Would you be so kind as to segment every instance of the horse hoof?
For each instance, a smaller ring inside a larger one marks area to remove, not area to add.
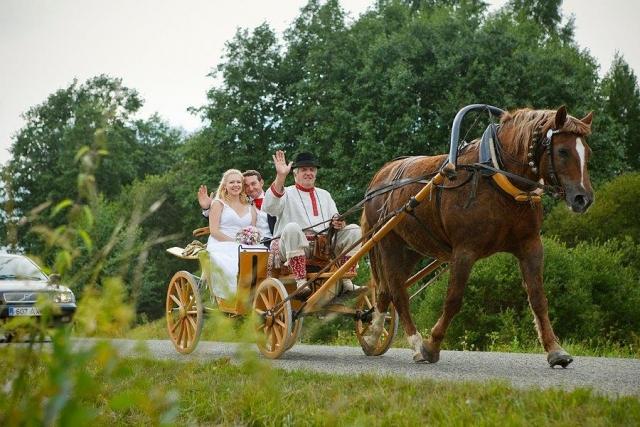
[[[422,348],[422,351],[426,358],[429,363],[437,363],[439,360],[440,351],[438,350],[433,349],[428,341],[424,341]]]
[[[572,356],[563,350],[557,350],[551,352],[547,355],[547,359],[549,364],[552,368],[558,365],[565,369],[573,360]]]
[[[414,354],[413,358],[414,362],[419,363],[425,362],[430,363],[434,363],[438,362],[439,358],[439,352],[430,352],[426,346],[422,345],[419,353]]]
[[[417,353],[413,355],[413,361],[416,363],[422,363],[427,361],[427,360],[422,353]]]

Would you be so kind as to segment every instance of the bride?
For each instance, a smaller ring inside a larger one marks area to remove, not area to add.
[[[224,172],[216,193],[216,197],[212,200],[209,215],[209,222],[210,234],[207,244],[207,249],[212,264],[211,273],[211,278],[214,291],[217,296],[227,299],[233,299],[236,295],[240,243],[236,243],[236,235],[247,226],[255,226],[257,215],[255,208],[251,205],[243,187],[243,177],[240,171],[235,169],[231,169]],[[242,244],[243,248],[253,246]],[[265,247],[258,245],[254,247]]]

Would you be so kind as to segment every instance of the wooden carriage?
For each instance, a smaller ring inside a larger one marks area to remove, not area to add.
[[[368,355],[382,355],[390,347],[398,327],[397,312],[391,307],[386,317],[382,334],[374,346],[368,345],[364,338],[371,320],[371,314],[376,303],[375,289],[369,288],[359,294],[355,304],[348,305],[339,294],[340,279],[355,277],[354,273],[347,273],[346,269],[333,266],[325,272],[309,272],[307,278],[312,295],[305,299],[295,299],[296,282],[288,270],[272,269],[268,275],[268,267],[270,254],[267,249],[246,248],[240,249],[236,296],[232,299],[227,299],[215,294],[207,268],[208,255],[205,249],[196,254],[184,255],[183,248],[173,247],[166,251],[179,258],[198,262],[197,267],[203,266],[201,277],[186,271],[177,271],[169,282],[166,300],[166,316],[169,335],[177,351],[184,354],[192,353],[197,346],[206,314],[215,310],[232,315],[248,315],[252,310],[257,316],[257,344],[262,354],[269,358],[277,358],[294,345],[302,327],[304,317],[308,315],[322,315],[328,313],[337,313],[355,318],[355,332],[364,353]],[[208,226],[194,231],[195,236],[208,235]],[[317,268],[319,263],[317,259],[311,259],[310,264]]]
[[[377,243],[424,200],[431,195],[432,189],[443,182],[445,176],[442,170],[432,178],[401,208],[384,216],[363,236],[361,248],[342,265],[338,269],[333,259],[318,272],[308,272],[306,285],[312,292],[310,296],[301,299],[297,298],[300,293],[293,276],[274,269],[268,274],[269,253],[266,249],[241,251],[239,255],[239,272],[237,278],[237,292],[233,300],[228,300],[216,295],[206,270],[200,277],[186,271],[179,271],[172,278],[168,287],[166,302],[166,311],[168,331],[176,349],[181,353],[190,353],[196,348],[201,332],[205,314],[214,310],[234,315],[245,315],[251,311],[256,314],[258,335],[257,344],[262,354],[269,358],[278,358],[296,343],[305,316],[329,313],[336,313],[353,316],[355,323],[355,332],[364,353],[371,356],[384,354],[390,348],[398,327],[398,315],[394,306],[390,303],[384,317],[382,330],[377,339],[367,339],[376,306],[376,289],[369,285],[353,307],[344,304],[340,299],[338,288],[341,279],[355,276],[347,272]],[[434,281],[436,277],[444,271],[443,261],[436,259],[409,278],[403,285],[407,288],[434,272],[435,276],[410,297],[412,298]],[[193,260],[208,259],[207,251],[200,251],[199,256],[183,254],[182,248],[169,248],[168,252],[180,258]],[[194,231],[195,236],[209,235],[208,226]],[[319,263],[315,260],[311,260],[316,267]]]

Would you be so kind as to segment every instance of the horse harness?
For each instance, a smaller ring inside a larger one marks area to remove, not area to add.
[[[561,197],[564,191],[557,177],[555,170],[553,151],[553,135],[560,133],[561,129],[549,129],[541,141],[538,128],[533,134],[528,153],[528,166],[537,175],[540,161],[538,153],[541,147],[549,158],[549,174],[551,185],[547,185],[504,170],[502,148],[497,133],[500,126],[492,123],[485,130],[479,144],[479,158],[477,163],[466,165],[456,165],[457,169],[467,170],[472,173],[464,180],[452,186],[438,185],[437,189],[442,190],[459,188],[473,180],[473,186],[471,199],[475,198],[480,175],[492,177],[493,181],[504,191],[519,202],[531,202],[536,203],[540,201],[540,197],[543,192],[548,192],[554,197]],[[381,210],[383,214],[386,212],[390,194],[395,190],[404,186],[417,183],[427,184],[437,173],[431,173],[412,178],[402,178],[409,165],[417,158],[426,156],[412,157],[405,156],[394,159],[394,161],[402,160],[388,183],[370,190],[365,194],[365,198],[347,212],[350,213],[372,199],[381,195],[389,193]],[[518,188],[509,180],[512,180],[536,189],[532,191],[526,191]],[[442,170],[447,161],[446,159],[438,170]],[[437,197],[437,204],[439,209],[439,197]]]
[[[533,132],[527,156],[529,160],[528,165],[534,174],[538,174],[541,157],[538,153],[542,149],[549,158],[549,166],[548,170],[551,185],[547,185],[504,170],[503,152],[498,135],[499,125],[491,123],[484,132],[479,144],[478,154],[479,158],[477,163],[466,165],[456,165],[456,168],[471,172],[466,179],[451,186],[435,185],[435,196],[436,208],[434,214],[439,225],[443,229],[443,223],[440,213],[442,191],[461,187],[472,181],[472,188],[470,196],[464,208],[468,208],[476,198],[480,176],[491,177],[494,183],[502,190],[513,197],[518,202],[529,202],[533,205],[541,201],[541,194],[545,192],[549,193],[556,198],[562,197],[564,190],[559,182],[555,169],[553,151],[553,136],[562,131],[558,129],[549,129],[546,133],[544,138],[540,140],[540,129]],[[437,173],[431,173],[411,178],[402,178],[411,163],[419,157],[407,157],[394,158],[395,161],[401,160],[388,183],[368,191],[363,199],[346,212],[343,216],[347,215],[374,198],[386,194],[386,198],[379,210],[379,214],[383,216],[388,214],[390,197],[394,190],[415,183],[427,184]],[[440,248],[447,251],[451,250],[450,245],[431,234],[434,240]],[[427,225],[413,211],[407,211],[423,228],[428,229]],[[531,191],[521,190],[513,184],[512,180],[536,189]],[[438,170],[442,170],[447,163],[446,159]]]
[[[540,203],[542,192],[549,192],[554,198],[559,198],[564,194],[564,190],[559,182],[555,171],[553,151],[553,135],[560,133],[561,129],[549,129],[546,133],[544,139],[540,140],[540,132],[538,128],[533,132],[531,141],[528,147],[528,166],[534,174],[538,175],[541,158],[539,154],[540,147],[549,158],[549,166],[548,170],[551,185],[536,182],[525,177],[505,171],[503,167],[501,143],[496,133],[500,126],[492,123],[486,129],[480,141],[479,150],[479,162],[472,165],[459,165],[463,169],[471,169],[474,174],[478,171],[487,176],[491,176],[496,185],[519,202]],[[514,180],[536,189],[532,191],[525,191],[516,187],[510,180]],[[478,185],[476,179],[473,186]],[[471,197],[476,196],[474,190]]]
[[[395,190],[410,184],[428,184],[430,181],[438,172],[424,175],[412,178],[402,178],[411,163],[418,158],[427,156],[419,156],[417,157],[400,157],[393,160],[400,162],[395,169],[392,177],[388,183],[367,192],[364,199],[356,206],[359,206],[367,201],[384,194],[388,194],[378,211],[381,218],[389,215],[390,204],[391,196]],[[437,236],[433,232],[429,232],[430,228],[416,215],[414,209],[404,211],[409,215],[416,220],[425,231],[427,231],[433,242],[444,252],[450,253],[452,249],[450,244]],[[454,188],[435,185],[435,193],[436,209],[433,210],[434,216],[441,229],[443,229],[443,223],[440,214],[441,188]],[[456,187],[466,184],[468,180]],[[431,202],[431,198],[432,192],[429,198]]]
[[[456,165],[456,169],[466,170],[471,172],[466,179],[451,186],[435,185],[435,196],[436,208],[433,215],[443,230],[443,223],[440,213],[442,191],[462,187],[472,181],[472,188],[470,197],[464,208],[469,207],[475,199],[480,176],[487,176],[492,178],[494,183],[502,190],[513,197],[517,202],[529,202],[533,205],[540,202],[542,193],[547,192],[556,198],[562,197],[564,190],[559,181],[555,171],[553,151],[553,136],[563,131],[559,129],[549,129],[546,133],[544,139],[540,140],[540,133],[538,128],[532,135],[532,139],[528,149],[528,165],[534,174],[538,174],[540,161],[538,153],[541,147],[549,158],[549,174],[551,185],[547,185],[507,171],[503,170],[502,149],[497,133],[500,125],[491,123],[484,132],[479,145],[479,162],[468,165]],[[385,184],[368,191],[363,199],[340,216],[342,218],[346,217],[361,207],[370,200],[386,194],[387,196],[378,212],[383,216],[388,215],[390,197],[396,189],[413,184],[427,184],[438,172],[426,174],[411,178],[402,178],[411,163],[418,158],[427,156],[403,156],[392,161],[401,161],[395,170],[392,179]],[[330,226],[316,235],[322,234],[327,231],[326,240],[320,244],[317,253],[323,257],[327,257],[335,244],[335,230]],[[443,250],[447,252],[451,252],[451,246],[431,233],[434,242]],[[516,187],[510,180],[516,181],[536,189],[532,191],[525,191]],[[412,210],[406,211],[426,230],[430,229]],[[442,171],[448,160],[446,159],[437,171]],[[314,227],[332,220],[326,220],[307,228]],[[448,177],[452,182],[456,177]],[[271,241],[280,236],[274,236]]]

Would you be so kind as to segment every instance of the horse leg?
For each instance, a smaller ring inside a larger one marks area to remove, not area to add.
[[[565,368],[574,360],[560,345],[557,338],[554,333],[548,314],[548,302],[543,289],[543,248],[542,243],[538,238],[533,244],[528,245],[524,252],[518,256],[521,271],[530,306],[534,315],[535,323],[539,339],[547,355],[547,360],[551,367],[559,365]]]
[[[374,311],[372,314],[372,320],[371,325],[369,328],[370,333],[364,337],[364,339],[370,347],[374,347],[378,340],[382,332],[384,326],[384,322],[390,301],[391,301],[390,296],[387,291],[376,287],[377,299]]]
[[[430,362],[427,350],[424,345],[422,336],[417,330],[410,313],[409,306],[409,296],[404,284],[410,275],[403,271],[393,277],[393,281],[394,286],[390,288],[391,299],[396,309],[409,344],[413,350],[413,358],[414,362],[421,362],[428,361]]]
[[[377,342],[383,327],[385,315],[389,302],[392,302],[397,311],[404,330],[410,344],[414,351],[413,359],[417,362],[426,360],[426,354],[421,335],[418,333],[409,311],[409,299],[407,291],[404,285],[416,263],[422,256],[407,249],[399,237],[392,235],[387,235],[370,253],[372,279],[379,288],[377,305],[373,315],[372,324],[370,328],[371,333],[366,339],[368,344]]]
[[[431,363],[436,363],[439,359],[440,348],[447,329],[451,321],[461,308],[464,292],[472,267],[476,260],[476,258],[465,252],[453,253],[453,258],[450,264],[450,276],[448,289],[441,316],[431,330],[431,335],[425,342],[428,356],[427,360]]]

